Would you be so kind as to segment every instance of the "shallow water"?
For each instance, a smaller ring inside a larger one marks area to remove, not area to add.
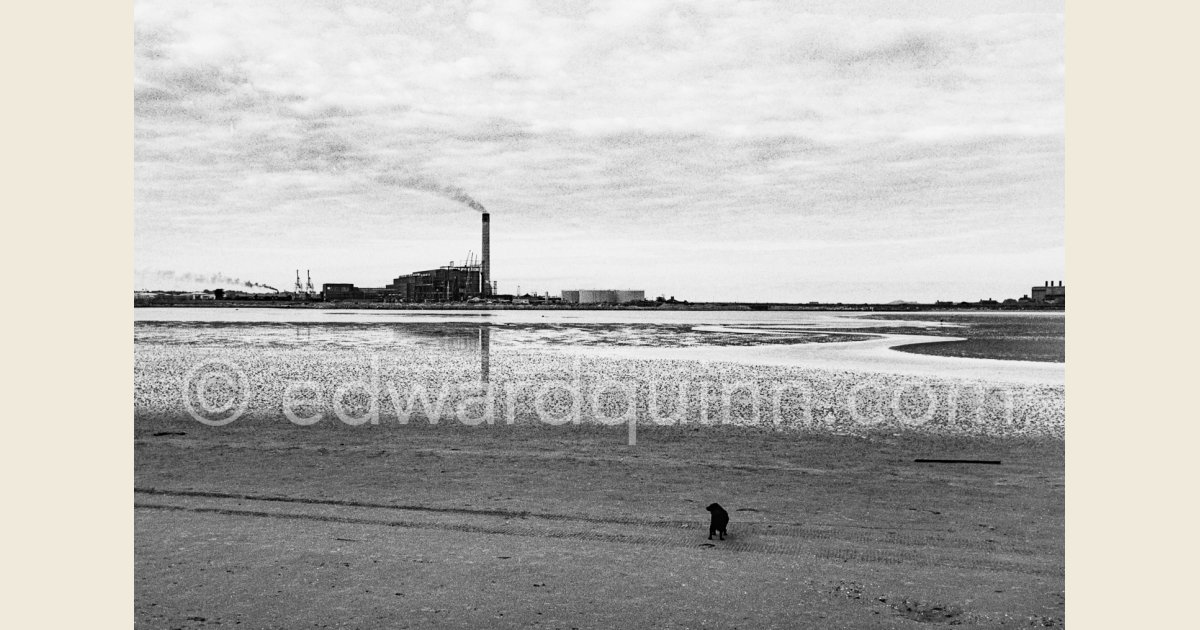
[[[192,414],[205,396],[218,416],[232,414],[233,402],[245,403],[246,417],[277,418],[294,407],[327,419],[343,402],[361,412],[407,419],[412,408],[428,419],[459,415],[485,390],[508,421],[540,421],[569,416],[587,423],[621,409],[650,421],[673,404],[680,423],[726,421],[757,426],[791,426],[846,431],[896,424],[897,429],[980,435],[1062,435],[1065,364],[921,355],[894,350],[904,344],[952,341],[974,333],[969,318],[946,324],[934,313],[918,319],[869,319],[856,313],[769,312],[504,311],[494,313],[170,308],[137,310],[134,329],[135,414]],[[1007,331],[1046,325],[1047,320],[1014,315],[1003,322]],[[623,390],[633,397],[624,405],[607,400]],[[415,399],[428,396],[432,402],[414,406]]]
[[[249,322],[272,323],[434,323],[461,322],[499,324],[569,323],[588,324],[642,324],[733,325],[738,324],[852,328],[889,326],[893,325],[913,327],[940,326],[939,313],[929,313],[928,319],[873,319],[856,312],[799,311],[694,311],[584,310],[554,311],[550,310],[446,311],[424,310],[314,309],[266,308],[149,308],[134,309],[134,322]],[[1035,317],[1041,314],[1013,313],[1014,318]]]
[[[1062,313],[968,313],[876,314],[794,311],[742,312],[696,311],[388,311],[315,309],[135,308],[134,342],[138,345],[220,346],[377,351],[422,348],[428,351],[467,352],[521,350],[568,352],[624,358],[697,360],[830,369],[1061,385],[1065,378],[1064,364],[921,355],[896,351],[892,348],[909,344],[946,342],[1001,330],[1008,334],[1059,334],[1046,343],[1061,343]]]

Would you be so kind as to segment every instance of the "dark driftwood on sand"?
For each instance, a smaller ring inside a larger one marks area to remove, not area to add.
[[[917,463],[953,463],[976,464],[987,464],[998,465],[1002,463],[1000,460],[983,460],[961,459],[930,459],[918,458],[913,461]]]

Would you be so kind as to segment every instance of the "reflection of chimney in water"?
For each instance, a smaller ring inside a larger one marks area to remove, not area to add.
[[[479,343],[481,374],[480,378],[483,383],[489,382],[490,354],[490,326],[481,326],[479,330]]]

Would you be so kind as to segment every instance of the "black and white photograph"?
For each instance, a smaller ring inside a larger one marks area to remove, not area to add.
[[[1065,6],[1057,1],[718,0],[137,0],[133,3],[132,616],[137,628],[1065,628],[1066,277]]]

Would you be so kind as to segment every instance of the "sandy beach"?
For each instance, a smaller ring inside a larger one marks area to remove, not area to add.
[[[140,324],[135,338],[136,618],[144,627],[457,627],[902,628],[938,623],[975,627],[1060,627],[1063,623],[1063,473],[1065,396],[1062,363],[934,356],[896,352],[896,345],[951,337],[842,327],[743,332],[731,321],[713,323],[717,330],[634,324],[558,327],[519,322],[509,331],[440,321],[432,325]],[[706,506],[715,501],[732,514],[728,540],[708,540]],[[781,334],[785,343],[745,344],[768,334]]]
[[[428,425],[350,427],[337,423],[304,427],[265,420],[214,428],[175,419],[142,418],[136,428],[137,620],[146,627],[199,627],[218,624],[260,628],[329,627],[761,627],[893,628],[952,622],[968,627],[1061,626],[1063,614],[1062,442],[1049,440],[775,433],[738,427],[642,428],[637,446],[627,446],[622,428]],[[706,503],[721,502],[733,516],[727,541],[707,540]],[[1000,465],[915,463],[918,458],[1000,460]]]

